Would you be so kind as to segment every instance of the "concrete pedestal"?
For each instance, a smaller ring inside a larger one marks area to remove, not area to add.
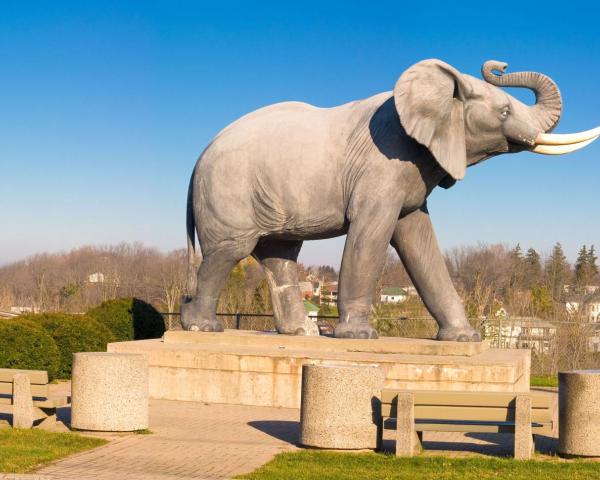
[[[74,429],[100,431],[129,431],[148,429],[148,364],[145,356],[137,354],[86,352],[73,354],[72,385],[72,409],[71,424]]]
[[[377,400],[384,382],[384,371],[377,366],[362,365],[358,366],[346,365],[304,365],[302,371],[301,428],[300,443],[306,446],[333,449],[372,449],[376,448],[377,430]]]
[[[487,342],[453,342],[406,338],[382,338],[375,340],[341,339],[322,337],[302,337],[238,330],[227,330],[221,333],[178,331],[167,331],[163,339],[143,340],[108,344],[108,352],[143,353],[149,360],[150,398],[262,406],[300,408],[301,374],[303,364],[315,364],[380,365],[385,374],[385,387],[409,390],[431,390],[529,392],[530,350],[492,349]]]
[[[600,401],[600,370],[579,370],[559,373],[559,453],[566,456],[600,457]]]

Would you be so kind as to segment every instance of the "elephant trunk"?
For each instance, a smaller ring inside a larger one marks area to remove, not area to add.
[[[493,85],[501,87],[516,87],[529,88],[535,93],[536,99],[536,103],[530,109],[531,114],[542,132],[551,132],[557,124],[560,118],[562,110],[562,101],[560,92],[557,86],[552,79],[540,73],[532,72],[519,72],[506,74],[502,73],[507,69],[507,63],[491,60],[484,63],[482,70],[482,75],[487,82]],[[494,73],[496,71],[500,73]]]

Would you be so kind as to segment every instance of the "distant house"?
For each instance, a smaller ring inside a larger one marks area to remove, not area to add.
[[[304,282],[299,282],[299,286],[301,291],[301,294],[304,299],[310,298],[315,295],[313,295],[313,285],[312,283],[307,281],[302,281]]]
[[[534,317],[509,317],[500,321],[489,323],[485,325],[485,337],[489,339],[501,348],[527,348],[541,352],[549,352],[552,341],[556,335],[557,330],[557,326],[550,322]]]
[[[581,291],[585,294],[589,295],[597,292],[600,290],[600,286],[594,285],[587,285],[583,286],[577,287],[577,290]],[[571,293],[573,289],[573,286],[569,285],[563,285],[563,291],[566,293]]]
[[[104,274],[100,272],[90,274],[87,278],[87,282],[91,284],[104,283],[105,279],[105,278]]]
[[[338,282],[330,282],[326,283],[322,283],[320,287],[320,303],[323,304],[331,305],[333,306],[337,304],[338,294]]]
[[[588,322],[593,323],[600,322],[600,291],[596,291],[584,296],[583,299],[571,299],[565,303],[565,307],[568,313],[572,315],[581,315],[582,319]]]
[[[319,312],[319,307],[315,305],[309,301],[305,299],[304,302],[304,308],[308,316],[308,317],[313,318],[316,320]]]
[[[406,290],[400,287],[385,287],[382,291],[380,297],[380,301],[383,303],[401,303],[407,300],[409,295]]]

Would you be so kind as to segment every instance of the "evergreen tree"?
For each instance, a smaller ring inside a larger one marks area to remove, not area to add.
[[[562,247],[561,243],[556,243],[553,248],[552,252],[545,265],[545,271],[546,283],[549,285],[554,301],[561,301],[564,296],[564,287],[569,280],[570,270],[570,266],[567,260]]]
[[[509,252],[509,256],[510,256],[512,260],[517,261],[517,262],[522,260],[523,258],[522,250],[519,243],[518,242],[514,249]]]
[[[524,283],[527,288],[533,288],[539,286],[542,282],[542,268],[539,254],[535,249],[529,248],[523,260],[524,268]]]
[[[583,245],[579,252],[575,265],[574,272],[574,284],[578,289],[586,285],[589,281],[590,277],[590,273],[589,262],[590,262],[589,255],[586,245]]]
[[[515,248],[509,252],[510,270],[509,288],[513,288],[517,289],[523,287],[524,267],[524,261],[522,251],[519,243]]]
[[[593,282],[598,274],[597,257],[595,254],[595,249],[594,245],[591,245],[587,255],[587,261],[590,279],[588,279]]]

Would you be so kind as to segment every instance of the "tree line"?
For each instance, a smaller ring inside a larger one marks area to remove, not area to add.
[[[82,312],[108,299],[120,297],[137,297],[153,304],[161,311],[176,312],[185,290],[186,252],[182,249],[165,253],[138,243],[109,246],[88,246],[57,254],[43,253],[0,267],[0,310],[13,306],[34,307],[41,311]],[[564,315],[564,302],[569,298],[583,298],[589,291],[589,286],[600,284],[595,246],[583,245],[573,266],[567,261],[561,243],[556,243],[546,258],[532,247],[524,251],[520,245],[509,247],[502,244],[463,246],[447,250],[445,259],[453,281],[463,300],[469,317],[494,316],[503,309],[513,316],[534,316],[555,319]],[[263,269],[251,257],[238,264],[231,273],[219,301],[219,312],[244,312],[267,313],[271,311],[271,304]],[[394,251],[389,251],[374,299],[379,300],[379,293],[385,286],[410,286],[411,281]],[[332,281],[337,280],[337,270],[329,265],[307,266],[299,264],[299,276],[301,281],[308,277]],[[422,304],[412,302],[418,316],[426,314]]]

